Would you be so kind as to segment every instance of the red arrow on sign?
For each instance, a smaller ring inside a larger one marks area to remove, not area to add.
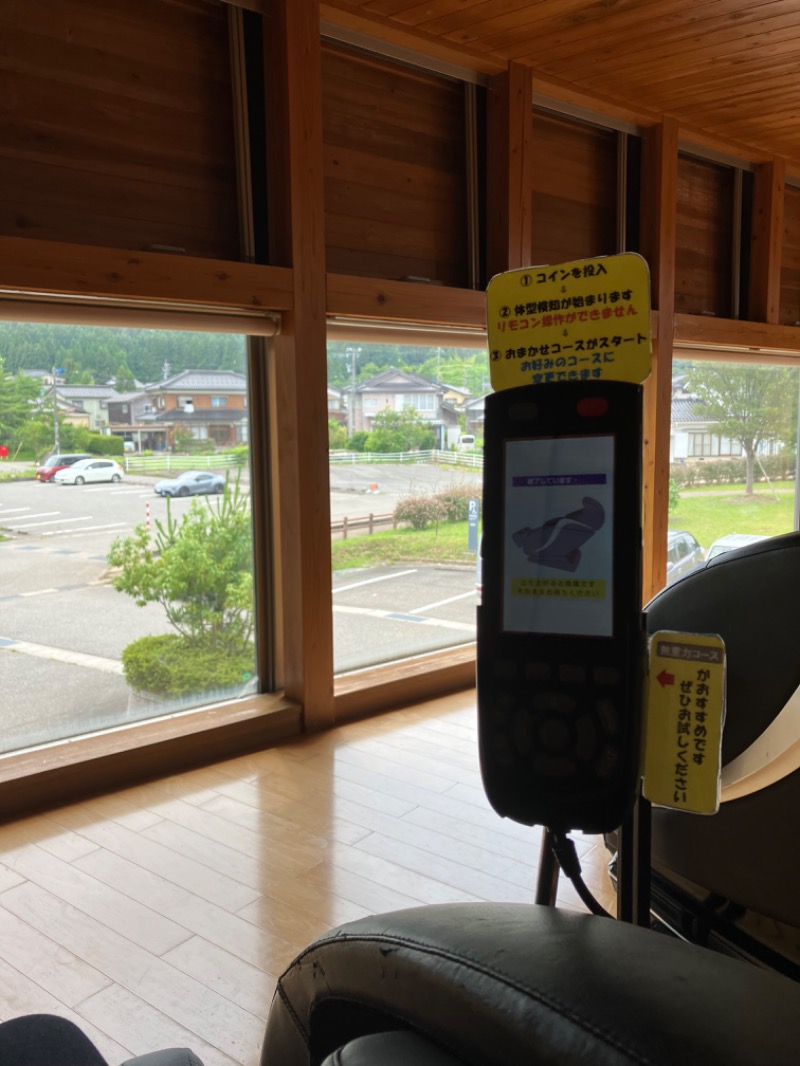
[[[663,688],[664,687],[674,685],[675,676],[663,669],[658,676],[657,674],[657,679]]]

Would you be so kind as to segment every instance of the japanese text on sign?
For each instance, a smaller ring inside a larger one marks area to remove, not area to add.
[[[655,804],[698,813],[715,813],[719,803],[720,758],[725,684],[725,651],[723,641],[715,635],[699,635],[676,633],[659,633],[652,637],[647,702],[644,794]]]
[[[649,275],[646,263],[638,254],[627,253],[551,267],[533,267],[501,274],[491,280],[487,289],[487,311],[492,385],[496,390],[527,384],[606,378],[642,382],[650,370]]]

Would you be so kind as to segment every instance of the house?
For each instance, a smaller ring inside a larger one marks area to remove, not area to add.
[[[113,386],[99,385],[72,385],[58,384],[56,388],[58,397],[76,409],[85,412],[87,417],[87,427],[93,432],[100,433],[107,432],[109,424],[108,402],[116,396],[116,391]]]
[[[195,440],[211,440],[219,447],[229,447],[247,442],[247,383],[244,375],[234,371],[185,370],[156,384],[146,386],[141,421],[165,432],[167,446],[174,442],[176,431],[188,432]]]
[[[346,387],[342,391],[347,401],[349,432],[371,431],[376,414],[386,410],[398,412],[408,409],[414,411],[423,422],[435,430],[437,448],[446,448],[455,434],[455,441],[458,436],[458,412],[452,404],[443,402],[449,387],[431,381],[421,376],[394,368],[388,368],[368,380]]]

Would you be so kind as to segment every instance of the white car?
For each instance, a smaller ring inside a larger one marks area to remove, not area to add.
[[[80,485],[92,482],[120,482],[123,477],[123,470],[116,461],[104,458],[88,458],[83,459],[64,469],[60,470],[55,474],[53,479],[56,483]]]
[[[719,538],[711,545],[706,558],[710,560],[719,555],[731,550],[751,545],[767,539],[767,536],[761,535],[732,533]]]

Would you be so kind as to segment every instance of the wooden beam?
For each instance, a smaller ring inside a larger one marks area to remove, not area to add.
[[[0,290],[148,301],[180,302],[186,304],[260,310],[290,310],[293,304],[292,276],[290,269],[154,252],[144,252],[15,237],[0,237]]]
[[[782,160],[776,159],[762,164],[756,169],[752,221],[752,237],[750,269],[749,318],[768,323],[779,322],[784,208],[785,164]]]
[[[652,303],[658,311],[651,375],[645,384],[644,413],[644,554],[643,594],[646,603],[665,583],[668,517],[669,452],[671,407],[672,354],[674,331],[675,255],[677,220],[676,204],[678,149],[678,127],[674,121],[665,119],[663,123],[646,131],[644,142],[642,186],[642,251],[650,266]]]
[[[485,329],[486,321],[485,296],[483,292],[410,282],[394,281],[335,274],[328,274],[327,279],[327,310],[329,315],[345,317],[378,319],[402,322],[414,322]]]
[[[508,270],[530,265],[532,250],[533,145],[532,74],[530,68],[511,63],[505,72],[492,79],[489,90],[487,173],[488,206],[487,263],[489,277]]]
[[[760,322],[722,319],[700,316],[677,314],[674,319],[674,342],[676,346],[691,344],[711,351],[715,349],[734,349],[745,355],[757,355],[761,352],[774,353],[792,353],[796,355],[800,350],[800,328],[791,326]]]
[[[318,0],[275,0],[272,20],[265,20],[264,37],[267,97],[275,114],[270,143],[271,224],[277,212],[284,219],[279,226],[270,226],[274,256],[293,267],[293,312],[284,317],[282,333],[274,341],[273,380],[278,472],[277,555],[281,566],[283,685],[287,696],[303,705],[305,729],[328,728],[334,721],[333,684],[333,634],[328,453],[327,380],[321,54]]]

